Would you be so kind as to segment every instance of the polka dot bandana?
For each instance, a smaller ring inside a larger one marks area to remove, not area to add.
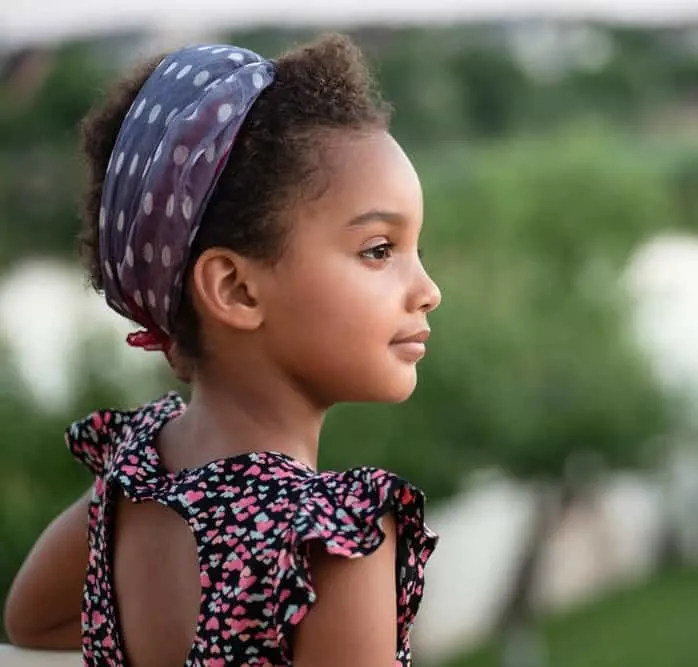
[[[99,224],[100,251],[107,304],[117,312],[146,329],[129,337],[130,344],[148,349],[167,350],[174,317],[181,297],[184,270],[205,209],[246,115],[258,96],[274,79],[274,64],[251,51],[233,46],[209,45],[188,47],[171,54],[160,63],[141,89],[124,119],[108,165],[103,188]]]

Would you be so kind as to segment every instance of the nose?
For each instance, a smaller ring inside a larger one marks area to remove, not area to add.
[[[442,296],[438,286],[420,262],[418,275],[414,292],[414,300],[413,304],[415,309],[423,313],[430,313],[440,305]]]

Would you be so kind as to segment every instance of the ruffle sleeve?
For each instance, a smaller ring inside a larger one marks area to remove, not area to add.
[[[385,538],[380,519],[389,512],[394,512],[397,530],[396,572],[398,627],[398,650],[409,651],[409,634],[422,599],[424,583],[424,568],[437,543],[437,537],[424,523],[424,495],[419,489],[394,474],[381,469],[362,467],[339,473],[333,472],[317,474],[298,500],[298,506],[288,531],[279,564],[278,588],[275,592],[274,608],[279,645],[291,660],[291,637],[294,626],[300,623],[316,599],[309,562],[308,547],[310,542],[319,540],[330,554],[350,558],[367,556],[377,550]]]
[[[83,464],[96,476],[103,476],[112,456],[114,443],[118,441],[128,423],[131,413],[111,410],[97,410],[86,417],[71,424],[65,433],[65,441],[72,455]]]

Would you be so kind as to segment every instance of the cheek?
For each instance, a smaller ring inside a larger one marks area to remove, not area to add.
[[[345,353],[352,354],[354,346],[365,345],[373,338],[381,339],[393,335],[385,289],[381,289],[380,275],[348,261],[326,266],[318,266],[316,270],[297,273],[280,285],[280,297],[277,301],[278,312],[284,320],[287,334],[294,339],[294,344],[312,347],[340,346]]]
[[[318,395],[326,397],[330,403],[345,401],[401,401],[408,397],[414,389],[416,374],[414,367],[397,360],[390,350],[389,343],[400,323],[399,292],[389,272],[382,273],[350,264],[341,271],[328,270],[290,277],[279,285],[269,328],[269,344],[278,363]]]
[[[321,327],[332,330],[339,329],[352,335],[374,331],[389,328],[394,324],[391,320],[392,291],[388,275],[346,262],[346,269],[326,271],[303,282],[294,297],[299,311],[304,313],[304,317],[315,322]]]

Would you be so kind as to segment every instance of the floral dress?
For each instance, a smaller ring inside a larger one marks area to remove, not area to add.
[[[395,513],[397,529],[396,567],[398,630],[395,666],[406,667],[411,664],[409,635],[423,594],[424,567],[438,539],[424,524],[422,492],[386,470],[363,466],[342,472],[317,472],[289,456],[274,452],[257,452],[216,460],[197,468],[171,473],[163,467],[154,443],[161,428],[186,408],[180,396],[172,392],[134,411],[101,410],[72,425],[65,435],[70,451],[96,475],[89,513],[89,558],[82,605],[83,656],[85,665],[123,667],[127,662],[115,612],[115,600],[110,559],[115,505],[119,492],[133,502],[155,501],[177,512],[189,526],[197,543],[201,599],[196,631],[185,666],[220,667],[224,665],[278,667],[293,665],[291,633],[317,599],[309,572],[308,542],[319,539],[330,554],[351,558],[368,555],[379,547],[384,537],[378,519],[389,510]]]

